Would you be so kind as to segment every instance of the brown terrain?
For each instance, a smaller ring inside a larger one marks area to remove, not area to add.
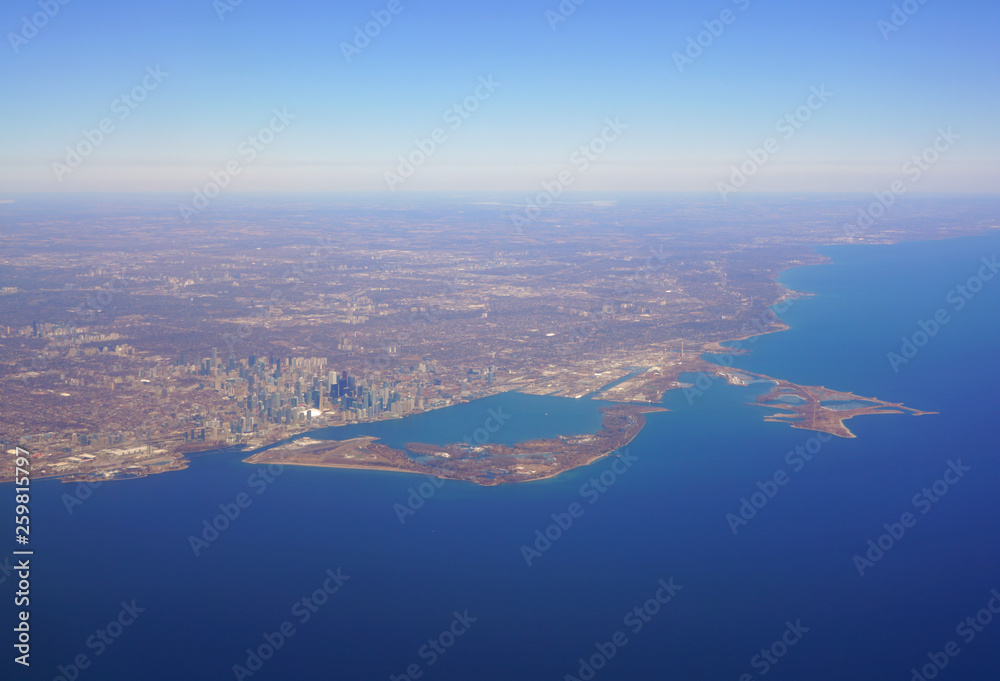
[[[815,246],[945,238],[995,229],[995,205],[968,200],[960,203],[912,198],[868,231],[851,228],[858,199],[749,199],[737,208],[699,199],[631,197],[599,204],[569,202],[546,210],[525,230],[511,230],[508,204],[456,199],[388,206],[364,199],[255,199],[184,225],[176,216],[176,206],[151,199],[73,200],[57,208],[38,198],[0,205],[0,447],[20,446],[32,452],[35,475],[98,479],[133,477],[184,468],[187,452],[236,446],[255,450],[319,428],[396,419],[509,391],[650,405],[670,389],[698,391],[679,382],[684,371],[737,383],[760,379],[701,360],[702,356],[746,353],[760,336],[782,330],[781,311],[805,297],[775,281],[783,270],[826,262]],[[487,471],[519,479],[542,477],[613,449],[610,442],[588,450],[568,441],[556,448],[522,442],[514,452],[493,445],[475,456],[456,451],[445,467],[429,458],[419,465],[488,482]],[[856,416],[914,410],[836,390],[801,387],[770,379],[803,404],[759,402],[780,411],[767,419],[850,437],[844,421]],[[819,402],[854,399],[872,403],[844,412],[824,407]],[[13,478],[9,457],[0,461],[0,481]],[[383,452],[381,464],[410,465]],[[531,458],[537,446],[556,459]],[[381,453],[377,442],[363,451]]]
[[[295,442],[263,450],[245,459],[250,464],[285,464],[420,473],[441,478],[467,480],[482,485],[493,485],[511,482],[522,482],[552,477],[566,470],[586,465],[623,447],[635,437],[645,424],[645,413],[667,411],[661,407],[623,404],[602,407],[602,428],[597,433],[532,440],[511,445],[489,443],[474,445],[458,443],[443,445],[408,443],[405,452],[382,445],[373,437],[362,437],[341,441],[316,442],[311,440],[305,445]]]

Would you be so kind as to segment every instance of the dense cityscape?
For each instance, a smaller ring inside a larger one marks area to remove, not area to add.
[[[448,212],[361,207],[289,205],[249,220],[222,211],[196,237],[166,211],[122,205],[60,240],[37,239],[62,227],[39,218],[32,205],[10,204],[1,235],[0,380],[7,400],[0,441],[32,448],[41,475],[127,477],[183,468],[186,452],[237,445],[252,450],[310,430],[402,417],[506,391],[644,402],[656,401],[705,352],[728,352],[717,344],[784,328],[768,306],[797,296],[774,281],[784,269],[824,261],[812,248],[817,243],[879,243],[986,231],[994,225],[972,202],[954,217],[930,200],[869,231],[844,228],[855,206],[835,199],[796,219],[794,203],[764,203],[758,211],[759,224],[750,239],[727,210],[691,201],[553,207],[524,233],[510,232],[508,207],[456,201]],[[675,216],[669,229],[657,215],[664,211]],[[613,209],[617,219],[609,226],[601,216]],[[75,210],[91,215],[85,202]]]

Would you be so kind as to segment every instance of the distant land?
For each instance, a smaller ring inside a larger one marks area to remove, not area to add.
[[[785,269],[826,262],[813,248],[823,244],[880,244],[978,234],[995,229],[996,199],[911,198],[892,215],[864,229],[853,222],[865,197],[773,197],[748,199],[738,209],[697,198],[631,195],[552,206],[526,228],[512,228],[508,202],[458,196],[385,206],[374,199],[245,197],[185,225],[163,199],[23,199],[0,206],[0,386],[5,395],[0,441],[5,449],[22,445],[35,455],[35,474],[73,480],[135,477],[185,468],[189,452],[236,446],[254,451],[320,428],[396,419],[505,392],[607,400],[603,428],[595,434],[475,448],[410,443],[403,452],[374,441],[284,446],[257,452],[249,460],[412,471],[491,484],[548,477],[612,453],[633,437],[668,389],[699,390],[680,381],[684,373],[722,378],[736,384],[770,380],[774,387],[755,402],[775,411],[766,420],[852,438],[845,421],[863,415],[927,412],[838,389],[803,386],[726,367],[725,357],[749,351],[755,337],[785,329],[779,315],[805,294],[787,290],[775,280]],[[0,480],[12,480],[13,468],[4,460]]]

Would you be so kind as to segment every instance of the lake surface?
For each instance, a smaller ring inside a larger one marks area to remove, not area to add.
[[[581,678],[580,657],[602,666],[595,679],[907,681],[951,640],[960,650],[939,677],[959,681],[994,679],[1000,664],[1000,621],[983,625],[969,642],[955,628],[985,607],[1000,584],[1000,460],[997,443],[1000,281],[987,281],[958,311],[948,295],[1000,250],[1000,234],[983,237],[883,246],[823,248],[833,264],[786,271],[784,284],[817,295],[795,301],[782,317],[792,328],[745,344],[753,354],[733,358],[736,368],[908,405],[940,415],[863,416],[847,422],[857,439],[828,438],[762,420],[769,410],[749,404],[768,384],[737,387],[718,381],[700,397],[673,390],[622,459],[606,459],[546,481],[486,488],[454,481],[435,484],[415,475],[288,466],[272,475],[232,452],[197,455],[185,471],[102,485],[69,514],[62,498],[76,487],[43,480],[33,484],[33,666],[3,678],[54,679],[82,653],[88,663],[78,680],[391,679],[416,670],[426,680]],[[511,417],[490,439],[498,443],[598,429],[599,402],[505,394],[399,421],[322,432],[321,436],[377,435],[387,443],[460,441],[482,427],[492,408]],[[888,358],[943,307],[951,318],[896,371]],[[195,555],[189,539],[242,495],[251,502]],[[233,674],[284,622],[291,633],[252,676]],[[90,640],[133,601],[143,611],[107,645]],[[876,560],[858,565],[887,524],[902,535]],[[907,512],[915,519],[910,527],[893,528]],[[320,589],[311,609],[297,602]],[[10,486],[3,487],[3,510],[9,514]],[[554,540],[534,544],[546,528]],[[595,643],[614,656],[603,661]]]

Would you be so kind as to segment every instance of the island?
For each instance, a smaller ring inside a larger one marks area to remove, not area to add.
[[[405,451],[386,446],[373,437],[361,437],[340,441],[321,441],[305,438],[257,452],[245,460],[249,463],[351,468],[426,474],[441,478],[471,481],[481,485],[493,485],[550,478],[564,471],[585,465],[608,455],[613,455],[634,438],[645,425],[645,414],[667,410],[661,407],[642,405],[621,404],[602,407],[602,428],[595,434],[569,435],[548,439],[537,439],[510,445],[494,443],[475,444],[457,443],[438,445],[422,443],[407,443]]]
[[[483,486],[548,478],[616,453],[636,436],[646,424],[645,414],[669,410],[655,405],[669,389],[694,390],[696,385],[682,383],[677,379],[683,374],[698,371],[701,376],[724,380],[730,385],[771,384],[771,389],[756,398],[754,404],[781,410],[765,417],[765,421],[785,423],[791,427],[822,432],[845,438],[856,437],[843,422],[857,416],[883,414],[910,414],[916,416],[937,413],[915,410],[904,405],[815,386],[802,386],[756,373],[731,369],[694,357],[666,368],[656,367],[615,382],[614,387],[595,392],[593,396],[630,394],[633,400],[601,407],[602,428],[594,434],[570,435],[527,441],[510,445],[491,443],[484,444],[454,443],[444,445],[410,442],[402,450],[383,445],[377,437],[365,436],[342,440],[321,440],[305,437],[254,452],[244,461],[253,464],[274,464],[376,470],[423,474],[440,478],[470,481]],[[725,347],[710,348],[723,353]]]
[[[783,311],[809,297],[778,282],[782,271],[828,262],[821,244],[888,243],[983,233],[997,227],[988,206],[961,214],[935,203],[912,203],[914,213],[894,213],[869,232],[843,229],[857,209],[848,199],[819,204],[778,197],[733,210],[694,197],[553,205],[526,230],[510,231],[503,204],[455,197],[390,207],[361,199],[336,208],[307,201],[251,207],[195,226],[170,223],[152,199],[80,205],[69,215],[26,199],[3,205],[7,220],[0,234],[0,384],[3,395],[0,448],[29,450],[35,475],[72,481],[132,478],[184,469],[195,452],[235,449],[255,454],[317,430],[404,418],[510,392],[608,402],[607,421],[598,433],[466,451],[456,444],[442,449],[418,442],[392,453],[380,442],[349,443],[326,459],[338,466],[406,470],[488,484],[544,478],[608,455],[638,433],[645,410],[674,390],[694,401],[715,383],[771,383],[752,403],[771,409],[765,420],[852,438],[846,422],[860,416],[926,412],[850,392],[851,386],[811,387],[739,371],[730,360],[751,350],[759,338],[784,330]],[[0,482],[13,479],[12,457],[0,458]]]

